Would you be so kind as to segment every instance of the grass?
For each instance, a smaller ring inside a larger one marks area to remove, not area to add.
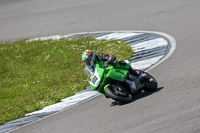
[[[8,121],[19,118],[25,116],[25,114],[41,109],[46,106],[58,102],[62,99],[73,95],[77,92],[82,90],[89,86],[87,79],[83,71],[85,64],[81,61],[81,56],[84,50],[89,49],[93,50],[96,53],[103,53],[115,55],[119,61],[120,60],[128,59],[131,57],[132,53],[131,47],[122,41],[116,40],[97,40],[91,37],[85,37],[87,38],[64,39],[57,40],[33,41],[29,42],[24,40],[25,41],[17,41],[11,44],[1,44],[0,47],[0,115],[0,125]]]

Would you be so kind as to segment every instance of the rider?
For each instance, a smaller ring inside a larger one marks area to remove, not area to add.
[[[103,53],[98,53],[100,54],[96,55],[95,54],[93,51],[89,50],[85,50],[82,55],[82,59],[87,66],[92,66],[94,64],[100,64],[98,65],[104,69],[108,67],[108,66],[113,64],[114,63],[116,67],[116,68],[123,69],[130,71],[130,73],[136,76],[139,76],[140,75],[140,71],[138,71],[135,69],[134,69],[129,65],[127,65],[127,63],[123,61],[115,61],[116,59],[116,57],[112,55],[108,55]]]

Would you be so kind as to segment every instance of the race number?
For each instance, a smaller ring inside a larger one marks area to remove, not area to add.
[[[92,74],[90,77],[90,81],[89,81],[92,86],[97,87],[99,85],[100,79],[99,75],[98,74],[96,70],[93,76]]]
[[[98,78],[95,76],[93,77],[91,82],[94,84],[95,84]]]

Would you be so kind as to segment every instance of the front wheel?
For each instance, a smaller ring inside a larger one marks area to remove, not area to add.
[[[144,81],[144,89],[143,90],[147,92],[151,92],[156,90],[158,86],[158,84],[155,78],[149,74],[145,72],[145,74],[148,76],[144,77],[143,83]]]
[[[126,90],[125,89],[121,89],[110,87],[106,87],[105,90],[105,94],[106,92],[107,96],[117,101],[125,103],[131,102],[133,98],[131,94],[132,93],[130,93]]]

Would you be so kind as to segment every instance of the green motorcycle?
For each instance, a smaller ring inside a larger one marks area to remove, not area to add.
[[[95,64],[92,66],[86,66],[84,70],[87,75],[89,79],[90,87],[91,85],[92,90],[97,91],[102,94],[117,101],[125,103],[130,102],[132,101],[134,96],[140,94],[143,90],[147,92],[150,92],[156,90],[158,85],[156,79],[152,76],[146,72],[142,71],[140,71],[140,75],[138,76],[131,75],[129,71],[128,70],[118,69],[112,65],[113,66],[109,66],[105,69],[101,68],[99,64]],[[127,62],[127,65],[129,65],[129,62]]]

